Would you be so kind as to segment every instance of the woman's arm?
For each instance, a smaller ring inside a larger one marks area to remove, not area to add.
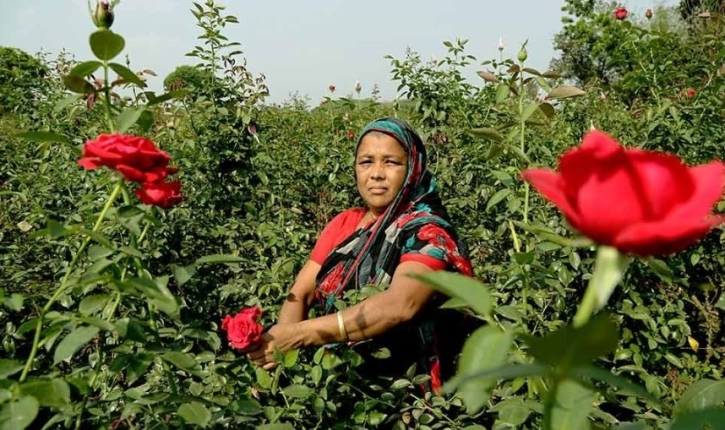
[[[349,341],[359,341],[375,337],[402,323],[412,319],[427,303],[434,291],[422,282],[407,276],[409,274],[420,274],[432,271],[428,266],[419,262],[403,262],[398,266],[388,289],[372,296],[357,304],[341,311],[342,317]],[[336,314],[332,314],[298,323],[299,337],[297,343],[301,346],[317,346],[342,341]]]
[[[420,281],[408,277],[407,274],[420,274],[432,271],[428,266],[419,262],[411,261],[402,263],[398,266],[388,289],[372,296],[357,304],[341,311],[348,338],[352,341],[360,341],[380,335],[395,326],[411,319],[421,310],[435,292]],[[249,356],[255,363],[268,369],[274,368],[274,350],[278,349],[282,352],[307,346],[315,346],[344,341],[339,329],[336,313],[292,324],[277,324],[262,336],[261,342],[255,350],[249,352]]]
[[[315,282],[316,278],[321,266],[312,260],[308,260],[299,273],[279,312],[277,324],[299,323],[307,318],[309,308],[314,300]]]

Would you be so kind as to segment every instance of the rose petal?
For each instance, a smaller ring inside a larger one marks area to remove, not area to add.
[[[668,219],[658,222],[634,225],[624,231],[617,237],[612,245],[622,251],[643,256],[659,256],[672,254],[683,250],[691,246],[708,233],[714,227],[725,222],[725,216],[712,216],[705,218],[692,218]]]
[[[118,165],[114,168],[117,170],[123,175],[124,179],[128,181],[137,182],[141,183],[146,182],[146,176],[143,171],[137,169],[130,166],[125,165],[121,164],[123,165]]]
[[[621,145],[611,136],[606,133],[599,130],[590,130],[584,135],[581,146],[575,150],[586,152],[590,154],[595,158],[607,158],[613,156],[622,151]]]
[[[579,216],[567,197],[564,193],[562,186],[562,180],[561,175],[553,171],[544,169],[527,169],[521,175],[524,180],[528,182],[540,193],[549,200],[561,210],[572,225],[577,225],[579,220]]]
[[[633,150],[628,150],[627,155],[632,164],[634,174],[636,178],[635,182],[636,192],[641,193],[640,200],[645,203],[643,207],[647,219],[655,220],[664,219],[670,210],[688,201],[694,190],[695,185],[686,165],[677,157],[671,154]]]
[[[693,167],[689,169],[689,175],[693,182],[695,188],[690,197],[686,203],[674,209],[670,216],[677,219],[702,218],[711,213],[714,206],[722,197],[725,186],[725,165],[721,162],[716,161],[706,164]]]
[[[102,166],[99,164],[98,159],[85,157],[87,158],[83,158],[79,159],[78,164],[82,167],[89,170],[93,170]]]

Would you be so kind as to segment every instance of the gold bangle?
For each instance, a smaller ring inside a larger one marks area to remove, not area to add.
[[[339,331],[343,342],[348,340],[348,335],[346,330],[341,312],[342,311],[338,311],[337,314],[337,318]]]

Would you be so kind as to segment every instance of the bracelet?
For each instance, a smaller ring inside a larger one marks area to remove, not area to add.
[[[337,318],[339,331],[343,342],[348,340],[348,336],[344,323],[342,315],[340,311],[338,311],[337,314]]]

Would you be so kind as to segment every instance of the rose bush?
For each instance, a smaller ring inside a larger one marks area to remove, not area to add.
[[[528,169],[521,175],[561,210],[573,227],[596,242],[618,248],[622,251],[644,256],[673,254],[689,247],[716,226],[725,222],[725,217],[711,214],[713,207],[721,198],[725,184],[725,166],[718,161],[695,167],[688,167],[674,155],[658,152],[624,148],[606,133],[594,130],[586,134],[581,145],[565,153],[559,163],[559,172],[543,169]]]

